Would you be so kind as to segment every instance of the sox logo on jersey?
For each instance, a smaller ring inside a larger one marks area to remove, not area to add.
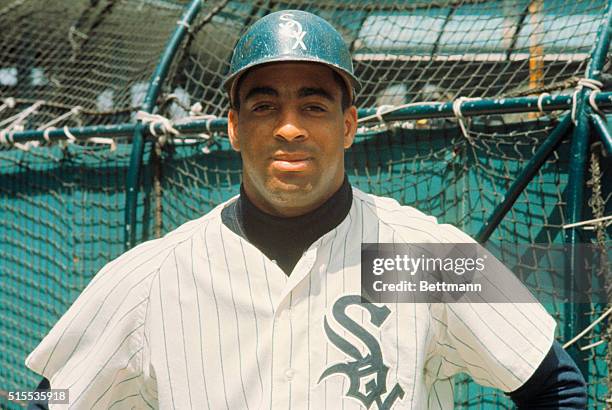
[[[319,378],[319,382],[325,378],[336,373],[345,374],[351,381],[346,395],[361,401],[368,410],[375,401],[379,410],[388,410],[399,399],[403,398],[405,392],[397,382],[383,401],[382,397],[387,391],[387,375],[389,368],[383,361],[380,342],[371,334],[347,315],[346,310],[349,305],[359,306],[369,312],[372,324],[379,328],[389,316],[391,312],[387,306],[380,307],[369,303],[362,304],[361,295],[346,295],[339,298],[333,305],[333,318],[346,329],[360,339],[370,352],[363,356],[358,349],[332,329],[326,316],[324,320],[325,332],[329,340],[341,351],[356,360],[336,364],[327,368]],[[370,380],[362,387],[362,379]],[[370,379],[370,375],[375,375],[375,379]],[[360,391],[365,386],[365,394]]]

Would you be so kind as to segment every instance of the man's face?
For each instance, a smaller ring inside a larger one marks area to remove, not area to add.
[[[354,106],[343,111],[341,104],[342,89],[331,69],[321,64],[305,63],[276,63],[255,68],[249,71],[242,80],[238,92],[239,110],[230,109],[228,131],[233,148],[241,153],[243,164],[243,184],[248,197],[257,207],[270,214],[287,217],[302,215],[318,207],[339,189],[344,179],[344,150],[352,144],[356,130],[357,114]]]

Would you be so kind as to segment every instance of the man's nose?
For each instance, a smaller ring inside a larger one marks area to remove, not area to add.
[[[300,141],[307,138],[307,131],[302,125],[299,116],[295,109],[285,109],[281,111],[281,114],[275,134],[275,137],[289,142],[292,141]]]

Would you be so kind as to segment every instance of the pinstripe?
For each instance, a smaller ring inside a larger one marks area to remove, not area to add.
[[[198,329],[200,350],[201,366],[202,374],[203,378],[204,392],[206,397],[208,408],[210,408],[209,393],[208,395],[207,381],[204,364],[204,346],[202,332],[202,320],[200,303],[199,294],[197,283],[195,275],[195,269],[193,264],[195,259],[193,255],[193,244],[194,242],[192,238],[191,245],[191,270],[195,292],[197,309],[198,317]],[[202,229],[204,236],[209,223],[207,223]]]
[[[152,409],[154,408],[146,399],[142,393],[142,388],[139,388],[139,395],[144,402],[148,407]]]
[[[334,245],[337,237],[337,230],[334,230],[334,234],[330,244],[330,248],[328,262],[328,268],[331,265]],[[325,311],[328,312],[328,275],[324,275],[325,293]],[[327,410],[327,394],[328,378],[325,378],[324,380],[325,408]],[[327,343],[325,345],[325,362],[328,363],[329,361],[329,347]]]
[[[401,310],[398,307],[398,296],[396,293],[396,300],[395,304],[396,308],[395,321],[396,345],[396,359],[395,374],[396,380],[399,380],[398,371],[399,373],[400,354],[399,331],[399,315]],[[395,243],[397,238],[395,236],[397,232],[393,231],[392,236],[392,242]],[[416,328],[416,322],[415,325]]]
[[[176,408],[174,400],[174,394],[173,390],[169,359],[168,354],[167,339],[166,334],[167,334],[165,326],[166,321],[164,315],[164,304],[162,298],[161,279],[158,275],[158,286],[160,307],[162,327],[163,338],[163,342],[166,366],[168,374],[168,381],[172,403],[172,407]]]
[[[433,386],[433,388],[436,400],[437,400],[439,410],[440,409],[442,409],[442,405],[436,388],[436,384],[434,381]],[[439,363],[438,369],[436,373],[436,379],[440,380],[439,379],[439,373],[442,366],[442,362]]]
[[[100,345],[104,345],[108,338],[112,336],[112,334],[106,334],[106,338],[102,340],[103,339],[98,338],[96,342],[97,343],[93,343],[90,349],[78,363],[74,363],[69,374],[75,369],[79,368],[91,355],[96,352],[96,347]],[[143,303],[147,303],[147,299],[144,299],[134,306],[127,311],[122,317],[117,320],[117,323],[120,323],[127,315],[135,310],[143,304]],[[155,271],[150,273],[140,281],[136,284],[131,287],[123,300],[125,301],[130,292],[139,285],[157,272]],[[122,305],[119,303],[117,307],[107,322],[101,333],[105,333],[104,332],[112,320],[117,312],[118,312]],[[69,369],[62,368],[55,374],[62,374]],[[69,385],[70,388],[79,381],[78,377],[74,382]],[[68,360],[66,364],[70,363]],[[81,334],[81,338],[84,336]]]
[[[311,364],[310,339],[310,335],[311,325],[310,327],[311,319],[310,315],[311,309],[311,304],[312,284],[313,276],[312,273],[309,277],[308,293],[307,302],[307,321],[308,325],[306,330],[307,332],[307,361],[308,375],[307,398],[307,409],[310,409],[310,392],[311,388],[310,383],[312,379],[311,376]],[[326,271],[320,276],[327,276],[327,268]]]
[[[261,393],[263,398],[263,383],[260,364],[259,359],[259,333],[258,320],[253,297],[251,281],[250,280],[250,274],[247,261],[246,260],[244,248],[241,240],[240,242],[240,246],[244,264],[251,303],[252,308],[255,327],[255,357],[257,366],[260,385]]]
[[[351,213],[349,213],[348,216],[349,222],[349,226],[346,231],[346,234],[343,248],[342,279],[342,294],[346,294],[345,279],[345,267],[347,266],[346,261],[346,248],[349,242],[349,235],[351,231],[350,224],[352,220]],[[342,379],[342,392],[345,392],[345,385],[346,381],[344,377]],[[341,400],[343,410],[344,408],[345,400]],[[343,334],[346,334],[346,331],[343,330]]]
[[[73,355],[88,329],[102,309],[105,303],[99,305],[97,310],[93,318],[89,320],[86,328],[82,331],[78,341],[73,350],[68,357],[64,366],[70,363],[69,358]],[[112,293],[123,281],[127,279],[127,276],[135,271],[146,263],[155,258],[150,258],[133,269],[123,276],[121,280],[112,288],[110,292],[100,299],[101,300],[107,301],[109,297]],[[64,329],[60,337],[54,347],[48,359],[42,372],[45,373],[46,367],[50,360],[50,356],[52,355],[56,348],[60,343],[65,333],[70,326],[73,322],[77,315],[75,315],[70,322]],[[180,241],[176,243],[173,243],[170,249],[168,254],[177,246],[184,241]],[[64,371],[63,367],[55,373],[58,374]],[[161,262],[159,266],[163,265],[168,255],[167,254],[165,259]],[[109,320],[105,326],[103,330],[105,330],[110,320]],[[84,307],[81,307],[80,312],[82,312]],[[93,300],[98,300],[97,298],[93,298]],[[144,279],[139,282],[140,284]],[[156,254],[157,257],[160,254]],[[191,233],[193,230],[188,232]],[[91,302],[92,298],[89,299]]]
[[[206,254],[206,258],[208,262],[209,274],[211,286],[211,290],[213,297],[216,312],[217,322],[217,330],[219,346],[219,355],[221,366],[221,376],[223,388],[226,407],[229,410],[229,407],[225,379],[223,361],[223,345],[221,340],[221,336],[220,319],[218,302],[215,290],[211,264],[211,259],[208,252],[208,248],[209,247],[205,246]],[[209,243],[208,242],[205,235],[205,243]],[[207,229],[205,229],[205,234],[206,236]]]
[[[123,380],[120,382],[115,384],[115,380],[113,380],[109,387],[105,389],[102,393],[94,402],[91,406],[93,409],[96,405],[109,390],[113,387],[125,382],[139,377],[143,375],[141,371],[138,375],[132,376],[130,378]],[[127,361],[126,365],[119,371],[127,369],[128,366],[133,357],[144,349],[141,348],[134,352]]]
[[[475,338],[478,342],[496,361],[498,363],[504,368],[516,379],[521,382],[521,379],[513,373],[511,369],[510,369],[495,356],[486,345],[486,344],[481,341],[474,333],[472,329],[466,325],[462,318],[453,310],[451,305],[448,305],[448,310],[454,314],[464,326],[464,328],[470,332]],[[534,368],[529,364],[530,368]]]
[[[380,224],[381,223],[387,226],[392,229],[393,226],[396,226],[410,229],[411,230],[425,234],[435,241],[436,241],[440,240],[437,238],[429,232],[424,230],[418,229],[413,226],[409,226],[383,221],[382,218],[378,218]],[[376,206],[375,204],[371,204],[365,201],[363,201],[368,208],[370,208],[370,206]],[[375,213],[371,208],[370,210],[374,213]],[[434,225],[432,222],[432,226]]]
[[[458,337],[449,329],[447,324],[441,321],[437,318],[434,315],[434,319],[446,328],[446,332],[450,335],[456,340],[473,352],[474,352],[475,355],[479,355],[479,352],[475,351],[470,345],[466,344],[463,340]],[[505,388],[509,388],[508,387],[503,380],[483,368],[479,366],[474,366],[480,368],[484,370],[489,376],[494,376]],[[468,364],[463,357],[462,356],[462,360]],[[469,364],[473,366],[475,365],[471,364]],[[456,348],[452,349],[456,350]]]
[[[191,409],[193,407],[192,403],[190,381],[191,378],[189,374],[189,370],[187,354],[186,339],[184,324],[183,311],[183,306],[181,302],[181,285],[180,281],[179,268],[176,256],[176,247],[173,252],[176,273],[178,302],[180,321],[183,347],[185,370],[186,377],[187,381],[188,397]],[[193,243],[193,238],[191,238],[190,242]],[[191,259],[193,260],[193,255],[191,255]]]
[[[460,364],[454,362],[445,356],[441,356],[441,361],[448,363],[453,366],[457,367],[461,371],[467,371],[466,367]],[[489,380],[489,379],[475,375],[470,372],[470,375],[474,380],[482,382],[481,384],[490,385],[496,385]],[[489,374],[485,369],[480,366],[475,365],[470,363],[462,359],[466,365],[470,365],[468,366],[476,367],[481,369],[488,374]]]
[[[122,341],[117,347],[114,352],[107,360],[104,364],[98,371],[92,380],[90,380],[85,389],[83,389],[79,395],[74,400],[70,406],[71,409],[78,401],[82,396],[82,395],[97,377],[104,369],[106,366],[123,345],[132,335],[134,333],[138,330],[144,326],[144,323],[135,328],[129,333],[126,335]]]
[[[85,306],[83,306],[63,329],[63,331],[50,353],[48,358],[43,368],[42,372],[45,373],[48,365],[58,345],[60,345],[65,334],[72,324],[83,310]],[[152,258],[146,260],[128,272],[121,281],[114,286],[111,290],[105,297],[101,298],[90,297],[89,299],[84,299],[90,302],[100,299],[101,300],[106,300],[110,294],[119,284],[121,282],[126,279],[126,277],[158,255],[157,252]],[[77,344],[69,356],[70,358],[80,343],[81,339],[89,326],[89,324],[82,333]],[[89,289],[95,289],[94,286],[86,288],[86,292]],[[101,309],[102,305],[98,308],[98,312]],[[137,257],[135,256],[130,262]],[[92,320],[95,319],[95,315]],[[118,273],[121,271],[117,271]]]
[[[289,357],[289,368],[292,369],[293,349],[293,332],[292,313],[293,291],[289,295],[290,300],[289,301],[289,325],[290,329],[289,334],[290,338],[289,349],[290,354]],[[288,383],[289,391],[289,407],[291,407],[292,399],[292,382]]]
[[[270,295],[270,300],[272,308],[273,316],[272,330],[271,339],[271,357],[270,370],[271,368],[270,375],[270,406],[274,405],[273,404],[274,378],[274,347],[275,343],[274,338],[276,326],[276,313],[273,306],[272,300]],[[270,294],[270,290],[267,271],[266,264],[266,258],[262,254],[262,260],[268,286],[269,296]]]
[[[115,406],[115,405],[120,403],[128,399],[133,397],[137,397],[139,395],[137,394],[132,394],[117,400],[111,404],[108,408],[109,410]]]
[[[469,304],[470,307],[475,314],[485,325],[498,339],[518,356],[532,369],[534,369],[532,365],[528,362],[524,360],[520,353],[515,350],[512,345],[507,343],[505,339],[503,338],[489,326],[488,321],[483,320],[477,310],[475,310],[472,304]],[[546,353],[540,349],[532,343],[510,322],[504,316],[500,315],[501,319],[503,320],[525,338],[524,342],[529,343],[533,347],[539,352],[543,354]],[[492,308],[495,312],[499,314],[499,313],[492,305],[487,303],[486,305]]]
[[[417,320],[416,313],[416,304],[413,303],[412,306],[413,310],[414,336],[415,344],[414,342],[415,352],[414,365],[414,369],[413,376],[418,374],[417,368],[418,364],[418,345],[419,345]],[[414,406],[414,399],[416,387],[416,376],[413,385],[412,391],[411,408],[415,407]]]
[[[268,275],[268,270],[266,266],[266,258],[262,253],[262,264],[264,271],[265,276],[268,294],[270,305],[271,313],[274,314],[274,305],[272,299],[270,285],[270,283]]]
[[[236,333],[238,341],[238,365],[243,396],[248,410],[248,400],[246,395],[246,391],[244,385],[244,381],[242,371],[242,358],[240,334],[240,330],[239,321],[235,299],[232,281],[232,275],[231,271],[227,257],[227,251],[225,245],[225,241],[223,237],[223,228],[221,224],[219,226],[220,230],[219,234],[221,239],[221,246],[225,261],[225,265],[229,274],[227,275],[230,291],[236,324]]]
[[[538,332],[541,336],[546,337],[546,335],[542,332],[540,328],[541,326],[537,325],[531,320],[531,316],[527,315],[518,308],[520,307],[513,303],[512,304],[525,320],[532,324],[532,329]],[[487,303],[491,308],[503,318],[505,322],[515,329],[527,342],[530,338],[523,334],[523,332],[517,328],[513,322],[506,319],[506,317],[499,312],[495,307],[495,304]],[[532,346],[537,349],[541,353],[545,353],[540,349],[536,345],[532,343]]]

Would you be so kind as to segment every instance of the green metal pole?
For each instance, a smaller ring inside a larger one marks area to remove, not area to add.
[[[522,98],[469,101],[462,104],[462,113],[466,116],[497,114],[505,114],[513,112],[526,112],[537,111],[537,97],[520,97]],[[381,115],[386,121],[401,121],[428,118],[453,117],[452,103],[437,103],[433,105],[427,104],[415,105]],[[86,139],[90,137],[134,137],[137,124],[131,123],[111,125],[100,125],[68,128],[69,132],[78,139]],[[195,120],[188,122],[174,124],[175,128],[183,133],[220,132],[227,132],[227,118],[219,118],[211,120]],[[7,140],[18,143],[23,143],[29,141],[44,141],[44,130],[26,130],[12,133],[6,135]],[[571,108],[571,96],[550,96],[542,99],[544,111],[563,110]],[[597,94],[595,99],[597,106],[603,109],[612,108],[612,92],[602,92]],[[51,141],[66,140],[66,135],[62,128],[48,130],[47,135]],[[363,118],[375,114],[377,109],[358,109],[359,117]],[[145,136],[150,136],[149,127],[140,127],[140,132]],[[163,127],[158,124],[155,128],[156,134],[163,133]]]
[[[566,193],[567,213],[567,223],[573,223],[583,220],[584,195],[587,159],[590,133],[590,128],[588,98],[590,90],[583,88],[577,97],[576,121],[570,149],[570,160]],[[565,240],[570,249],[567,253],[565,278],[569,299],[566,305],[565,337],[568,339],[582,330],[588,325],[588,303],[579,303],[581,297],[585,297],[590,280],[579,275],[583,261],[582,244],[586,242],[580,227],[565,229]],[[585,74],[586,79],[598,80],[602,70],[609,45],[612,20],[612,0],[609,0],[606,18],[599,30],[594,49]],[[575,343],[569,350],[589,385],[589,366],[587,353],[580,350]]]
[[[475,116],[495,114],[521,113],[528,112],[539,112],[537,96],[488,99],[466,101],[461,104],[461,113],[465,116]],[[453,102],[438,103],[424,103],[412,105],[386,112],[381,112],[381,117],[387,121],[396,121],[429,118],[443,118],[454,117]],[[541,99],[543,111],[565,110],[572,107],[572,95],[557,95],[555,96],[546,96]],[[380,122],[376,108],[358,109],[360,120],[367,122]],[[596,95],[595,101],[600,108],[607,108],[612,107],[612,92],[601,92]]]
[[[591,114],[590,117],[593,127],[597,130],[600,137],[602,141],[604,146],[609,154],[612,155],[612,134],[609,129],[607,125],[604,121],[600,116],[595,114]]]
[[[491,216],[476,236],[476,240],[481,243],[485,243],[513,205],[520,194],[557,146],[567,134],[571,124],[571,119],[569,115],[566,115],[537,150],[534,155],[525,166],[509,188],[500,204],[495,209]]]
[[[142,110],[148,113],[152,112],[164,81],[174,57],[178,50],[181,43],[189,31],[189,27],[201,9],[202,0],[192,0],[185,10],[163,53],[150,82],[149,87],[143,105]],[[125,215],[125,227],[124,234],[126,251],[136,244],[136,212],[141,169],[144,150],[143,124],[139,122],[136,126],[133,137],[129,171],[128,170]]]

